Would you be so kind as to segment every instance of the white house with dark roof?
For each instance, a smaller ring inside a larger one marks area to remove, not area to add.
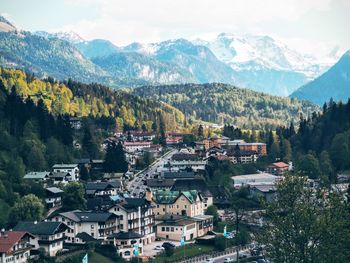
[[[55,256],[57,253],[63,249],[63,244],[66,238],[65,235],[65,231],[67,230],[67,226],[60,222],[27,222],[22,221],[17,224],[14,228],[15,231],[25,231],[35,236],[35,239],[31,239],[30,244],[33,245],[33,249],[37,250],[40,248],[44,249],[47,254],[51,257]]]
[[[139,234],[142,236],[143,244],[149,244],[155,240],[154,225],[154,218],[153,207],[150,202],[142,198],[125,198],[124,200],[110,207],[108,211],[118,216],[119,220],[119,230],[126,232],[134,232]]]
[[[67,179],[70,181],[79,181],[79,165],[77,164],[56,164],[52,166],[53,172],[54,173],[68,173],[70,174],[70,178]]]
[[[128,232],[123,232],[115,233],[107,237],[107,243],[112,244],[117,248],[117,251],[120,257],[121,257],[128,260],[132,258],[134,255],[135,244],[138,248],[139,255],[143,255],[143,236],[138,233],[130,231]]]
[[[67,237],[66,242],[69,243],[82,243],[81,239],[77,238],[78,233],[82,233],[84,232],[88,234],[94,238],[100,240],[104,240],[108,236],[116,232],[117,232],[118,220],[118,216],[112,213],[106,212],[97,212],[87,211],[73,210],[75,211],[64,212],[54,216],[50,220],[52,221],[65,223],[68,227],[66,234]]]
[[[114,180],[116,181],[100,182],[88,182],[85,187],[86,191],[86,195],[90,197],[97,196],[112,196],[117,195],[119,191],[121,191],[123,186],[120,180]]]
[[[45,189],[45,194],[46,194],[45,198],[45,202],[48,209],[49,208],[58,207],[62,205],[62,196],[64,191],[59,188],[55,187],[49,187]]]

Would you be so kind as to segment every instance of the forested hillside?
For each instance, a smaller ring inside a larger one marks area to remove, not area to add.
[[[311,178],[321,178],[323,183],[336,182],[336,174],[350,168],[350,100],[345,104],[331,101],[323,106],[323,113],[318,114],[314,113],[310,118],[301,117],[300,121],[300,125],[297,133],[291,132],[290,128],[287,129],[283,128],[277,130],[280,143],[288,139],[291,143],[293,151],[293,155],[296,165],[296,170],[305,174]],[[276,148],[279,149],[278,144]]]
[[[168,85],[162,86],[147,86],[134,89],[133,94],[162,101],[172,105],[182,111],[188,116],[205,121],[213,122],[222,124],[229,123],[242,128],[268,129],[284,125],[288,123],[297,121],[300,113],[307,115],[320,109],[311,103],[292,99],[273,96],[245,89],[241,89],[230,85],[214,83],[212,84],[201,84]]]
[[[116,120],[117,124],[121,129],[124,125],[141,127],[143,123],[151,130],[151,126],[159,111],[164,115],[164,118],[169,128],[175,128],[176,124],[182,123],[184,119],[183,114],[178,110],[164,103],[158,103],[146,98],[142,98],[120,91],[113,91],[107,87],[97,84],[84,84],[70,80],[66,82],[59,82],[49,78],[45,80],[41,80],[20,70],[8,69],[0,69],[0,79],[9,92],[14,86],[17,94],[24,99],[29,98],[36,104],[41,100],[47,109],[55,115],[67,114],[73,116],[101,116],[110,117]]]

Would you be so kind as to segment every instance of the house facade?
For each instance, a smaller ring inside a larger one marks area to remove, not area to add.
[[[77,164],[56,164],[51,168],[53,169],[53,173],[67,173],[71,176],[68,179],[68,181],[78,181],[79,179],[79,165]]]
[[[118,217],[114,214],[106,212],[96,212],[75,210],[74,211],[64,212],[54,216],[50,220],[54,222],[61,222],[67,225],[68,228],[65,234],[67,238],[66,241],[68,243],[81,243],[81,239],[75,237],[78,235],[76,234],[85,232],[95,239],[100,240],[105,240],[106,237],[118,231],[117,224],[118,226]]]
[[[20,231],[0,231],[0,263],[8,263],[12,262],[19,263],[25,263],[29,261],[30,255],[30,251],[32,247],[30,244],[31,239],[36,238],[28,232]]]
[[[204,203],[202,197],[196,190],[179,192],[181,191],[159,190],[154,192],[148,191],[146,193],[146,199],[152,202],[154,206],[154,212],[155,216],[166,215],[164,214],[177,215],[181,215],[191,217],[204,214]]]
[[[143,244],[149,244],[155,240],[154,225],[154,213],[152,204],[148,201],[143,198],[125,198],[124,200],[112,206],[108,211],[118,216],[119,222],[119,230],[123,232],[133,232],[137,233],[142,236]]]
[[[39,222],[33,221],[35,222],[19,222],[14,228],[15,231],[26,231],[32,234],[36,239],[31,239],[30,243],[34,249],[38,250],[40,248],[44,249],[47,255],[51,257],[55,256],[57,253],[63,249],[63,244],[66,238],[65,235],[65,231],[67,230],[67,226],[60,222]]]

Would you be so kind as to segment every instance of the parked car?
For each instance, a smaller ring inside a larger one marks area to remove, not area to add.
[[[230,258],[228,257],[226,258],[225,258],[224,262],[227,263],[234,261]]]
[[[214,262],[213,259],[208,258],[208,259],[205,260],[204,263],[213,263]]]
[[[156,250],[164,250],[164,247],[158,245],[153,249]]]
[[[247,258],[249,256],[245,253],[239,253],[239,259]]]

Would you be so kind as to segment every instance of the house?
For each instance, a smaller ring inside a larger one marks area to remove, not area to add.
[[[265,143],[256,142],[248,143],[247,143],[243,140],[232,140],[234,141],[229,141],[228,144],[229,145],[234,147],[238,145],[241,150],[244,151],[252,151],[257,153],[259,157],[260,156],[266,156],[267,154],[267,147]]]
[[[196,222],[190,218],[185,216],[177,215],[170,214],[161,218],[161,223],[157,224],[156,228],[156,232],[157,238],[161,238],[170,240],[179,241],[182,239],[183,233],[185,233],[184,237],[185,241],[189,241],[197,238]]]
[[[265,173],[258,173],[256,174],[240,175],[231,177],[234,182],[234,186],[235,188],[239,188],[243,186],[248,186],[252,187],[256,185],[273,185],[277,183],[281,180],[283,180],[283,176],[276,176],[271,174]]]
[[[135,246],[137,246],[139,254],[140,255],[144,254],[143,253],[143,236],[140,234],[136,232],[130,231],[126,232],[122,231],[118,233],[115,233],[107,237],[107,243],[112,244],[116,246],[119,256],[127,260],[130,260],[134,255]]]
[[[107,236],[117,232],[118,218],[115,214],[110,213],[106,212],[97,212],[87,211],[73,210],[75,211],[63,212],[50,218],[51,221],[57,222],[61,222],[66,224],[68,228],[66,232],[67,239],[66,240],[67,243],[82,243],[82,240],[76,237],[78,233],[82,233],[85,232],[94,238],[100,240],[104,240]]]
[[[49,174],[49,178],[52,183],[56,185],[62,183],[62,184],[66,184],[72,181],[72,178],[70,173],[66,172],[52,172]]]
[[[175,138],[166,138],[166,145],[168,146],[172,146],[177,145],[181,143],[182,143],[183,139],[178,137],[173,137]]]
[[[35,238],[32,234],[24,231],[0,231],[0,263],[8,263],[12,262],[21,263],[25,263],[29,261],[30,255],[30,251],[32,248],[30,241]]]
[[[204,209],[205,210],[210,206],[213,204],[213,196],[211,192],[209,190],[208,186],[205,181],[201,178],[195,178],[191,179],[177,179],[171,189],[173,191],[188,191],[195,190],[201,195],[203,199]]]
[[[56,187],[49,187],[45,189],[46,196],[45,198],[45,202],[48,209],[55,207],[58,207],[62,205],[62,196],[64,191]]]
[[[133,232],[137,233],[142,236],[142,240],[143,244],[149,244],[155,240],[154,225],[154,218],[153,207],[151,203],[147,200],[143,198],[125,198],[123,200],[109,208],[108,211],[118,216],[119,220],[119,230],[126,232]]]
[[[175,181],[174,179],[147,179],[146,181],[147,187],[153,191],[155,190],[166,189],[170,190],[170,189],[173,185]]]
[[[161,173],[161,177],[163,177],[165,179],[179,179],[190,178],[194,178],[195,176],[194,172],[190,171],[165,171]]]
[[[282,175],[289,171],[289,164],[287,164],[283,162],[277,162],[273,163],[267,167],[267,172],[276,175]]]
[[[39,182],[44,182],[48,180],[50,172],[44,171],[42,172],[30,172],[24,175],[24,179],[29,180],[31,180]]]
[[[168,214],[178,215],[182,215],[191,217],[204,214],[204,205],[202,196],[195,190],[189,191],[176,191],[162,190],[158,190],[153,192],[149,191],[146,192],[146,199],[152,202],[154,206],[154,213],[156,216]]]
[[[179,215],[165,215],[158,218],[161,222],[156,226],[156,230],[157,238],[170,239],[168,240],[180,241],[184,233],[185,241],[189,241],[202,236],[206,235],[208,232],[213,230],[213,216],[209,215],[202,215],[194,217],[190,217]]]
[[[59,173],[63,172],[64,173],[68,173],[70,174],[70,178],[67,178],[71,181],[78,181],[79,179],[79,165],[77,164],[55,164],[52,168],[54,173]]]
[[[129,142],[125,141],[123,145],[125,150],[126,151],[130,153],[141,152],[145,149],[151,147],[151,142]]]
[[[21,221],[14,228],[15,231],[25,231],[31,233],[36,238],[30,242],[34,247],[35,250],[38,250],[40,248],[44,249],[47,255],[51,257],[55,256],[57,253],[63,249],[63,244],[66,238],[65,235],[65,231],[67,230],[67,226],[60,222],[35,222],[37,221],[31,222],[25,222]]]
[[[117,195],[120,190],[121,192],[122,188],[122,184],[120,180],[114,180],[116,181],[100,182],[88,182],[85,187],[86,191],[86,195],[89,197],[98,196],[108,196]]]
[[[133,141],[151,141],[156,137],[156,133],[155,132],[151,132],[139,130],[131,130],[130,132],[129,130],[127,135],[131,137]]]
[[[200,170],[204,170],[207,163],[207,161],[201,160],[197,154],[196,154],[177,153],[172,156],[172,158],[168,162],[164,164],[164,170],[174,168],[178,170],[192,169],[194,171]]]
[[[255,197],[260,198],[262,197],[266,202],[271,202],[275,200],[276,196],[276,187],[274,184],[270,185],[266,185],[255,185],[254,186],[250,188],[250,194]]]
[[[257,152],[249,150],[250,151],[244,150],[242,150],[240,145],[237,145],[233,147],[229,147],[227,151],[227,156],[230,157],[231,161],[236,164],[236,163],[240,163],[244,164],[248,163],[252,163],[256,162],[259,156]]]
[[[80,130],[82,126],[82,123],[81,118],[75,117],[71,117],[70,116],[69,121],[71,128],[76,130]]]

